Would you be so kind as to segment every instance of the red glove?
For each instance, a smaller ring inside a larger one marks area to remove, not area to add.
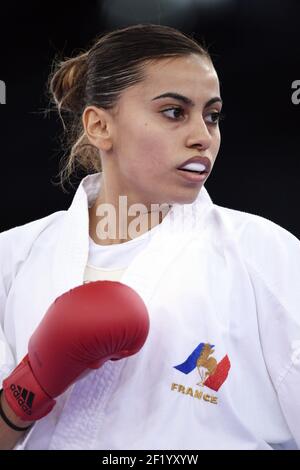
[[[139,295],[131,288],[119,282],[105,281],[98,281],[85,284],[73,289],[57,298],[48,310],[38,327],[29,340],[28,353],[8,378],[4,379],[3,386],[5,397],[10,407],[22,420],[29,421],[39,419],[49,413],[55,404],[54,398],[61,394],[77,379],[91,369],[99,368],[104,362],[110,359],[120,359],[134,354],[140,350],[146,340],[149,329],[149,319],[146,307]]]

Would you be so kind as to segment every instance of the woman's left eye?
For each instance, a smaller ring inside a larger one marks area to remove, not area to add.
[[[183,108],[179,107],[172,107],[161,111],[161,114],[162,113],[172,120],[176,120],[184,118],[185,112]],[[218,124],[220,120],[224,119],[224,114],[218,111],[214,111],[206,115],[205,120],[208,124],[212,124],[214,125]]]
[[[177,119],[183,116],[184,115],[184,111],[182,108],[178,107],[172,107],[167,109],[166,109],[160,112],[164,113],[162,114],[168,113],[173,113],[173,117],[172,118],[172,114],[170,115],[166,114],[166,116],[174,120],[175,119]]]

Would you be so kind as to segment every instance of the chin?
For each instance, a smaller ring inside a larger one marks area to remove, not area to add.
[[[194,203],[198,196],[203,185],[202,183],[201,185],[196,187],[187,187],[178,189],[178,187],[173,188],[168,194],[162,194],[157,200],[157,196],[155,199],[157,204],[166,204],[170,205],[177,204],[190,204]]]
[[[178,194],[176,198],[175,197],[173,203],[182,204],[190,204],[194,203],[198,196],[202,187],[201,185],[200,189],[188,191],[185,192],[185,194]]]

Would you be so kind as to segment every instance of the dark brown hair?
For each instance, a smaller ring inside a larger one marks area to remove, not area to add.
[[[82,121],[82,115],[85,108],[90,105],[108,109],[114,107],[122,91],[129,87],[142,81],[144,77],[144,67],[147,61],[196,53],[209,58],[208,52],[192,38],[173,28],[166,26],[151,24],[138,24],[104,34],[95,39],[90,49],[76,56],[60,61],[54,62],[53,71],[49,78],[49,87],[53,100],[63,124],[68,151],[60,173],[62,182],[69,178],[78,166],[82,168],[87,172],[101,171],[101,161],[99,150],[90,143],[84,132]],[[65,118],[61,115],[64,111]]]

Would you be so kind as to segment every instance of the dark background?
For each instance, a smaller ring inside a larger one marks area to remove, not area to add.
[[[2,2],[0,9],[0,79],[6,82],[6,104],[0,106],[0,121],[1,183],[0,188],[1,214],[0,231],[28,222],[69,206],[75,189],[66,194],[56,185],[59,161],[63,154],[59,138],[63,129],[55,112],[44,113],[48,106],[46,84],[54,56],[59,53],[69,56],[88,46],[93,38],[102,31],[141,22],[161,23],[176,27],[187,33],[195,33],[196,39],[204,40],[212,55],[221,81],[221,91],[224,102],[225,121],[221,123],[222,145],[213,172],[206,185],[214,202],[219,205],[257,214],[270,219],[300,238],[299,197],[300,153],[300,106],[292,103],[292,82],[300,79],[300,2],[296,0],[145,0],[104,0],[100,1],[56,2]]]

